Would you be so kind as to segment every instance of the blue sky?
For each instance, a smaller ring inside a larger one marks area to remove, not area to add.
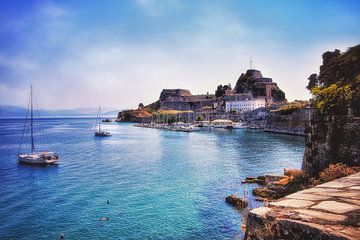
[[[101,105],[118,109],[136,107],[139,102],[149,103],[157,99],[162,88],[187,88],[194,94],[213,92],[218,84],[235,83],[239,75],[249,68],[249,59],[253,58],[255,68],[261,70],[265,76],[273,78],[286,93],[289,100],[310,98],[306,90],[307,78],[312,72],[317,72],[321,62],[321,55],[324,51],[338,49],[345,50],[349,47],[360,43],[360,1],[338,0],[300,0],[288,0],[188,1],[167,0],[159,1],[152,0],[124,1],[111,0],[103,1],[36,1],[0,0],[0,104],[26,106],[29,85],[33,84],[40,107],[53,109],[66,108],[91,107]]]

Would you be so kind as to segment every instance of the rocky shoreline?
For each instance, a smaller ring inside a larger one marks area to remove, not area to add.
[[[249,214],[247,219],[245,239],[344,239],[353,240],[358,239],[360,232],[358,227],[360,207],[360,172],[349,176],[332,181],[324,184],[289,195],[275,202],[270,203],[265,207],[253,209]]]

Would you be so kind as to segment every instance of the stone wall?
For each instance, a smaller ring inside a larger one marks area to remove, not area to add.
[[[308,120],[308,110],[304,108],[305,109],[300,109],[295,111],[290,114],[282,114],[278,112],[270,112],[267,116],[264,130],[269,132],[286,133],[284,134],[304,135],[305,124]]]
[[[271,132],[288,134],[304,136],[305,123],[308,121],[308,113],[307,109],[300,109],[293,112],[289,114],[285,114],[280,112],[272,112],[265,108],[260,108],[253,111],[247,112],[244,115],[244,119],[250,126],[254,126],[262,128],[266,131]]]
[[[189,90],[185,89],[163,89],[161,93],[159,98],[160,102],[167,101],[173,101],[171,100],[178,101],[183,99],[181,98],[188,96],[192,96],[191,92]]]
[[[193,108],[191,104],[192,103],[180,101],[162,101],[160,107],[163,110],[192,110]]]
[[[314,176],[329,166],[329,164],[341,162],[349,166],[360,166],[360,117],[357,117],[349,115],[323,115],[315,110],[312,110],[310,123],[306,125],[305,132],[306,136],[305,145],[306,146],[305,151],[302,168],[308,176]]]

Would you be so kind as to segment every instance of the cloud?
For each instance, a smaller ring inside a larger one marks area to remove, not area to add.
[[[322,52],[341,46],[350,46],[355,44],[353,39],[330,39],[326,41],[312,41],[301,47],[284,39],[276,38],[271,30],[252,28],[242,19],[241,12],[211,3],[194,7],[188,15],[182,15],[190,11],[183,1],[138,1],[137,4],[146,16],[142,21],[149,21],[147,17],[153,18],[147,29],[125,29],[117,24],[125,22],[132,26],[131,16],[118,15],[109,29],[106,24],[99,26],[87,25],[87,21],[79,22],[79,10],[52,4],[40,5],[36,12],[35,21],[23,36],[24,44],[19,50],[10,54],[0,51],[0,104],[25,105],[28,87],[32,82],[41,108],[67,108],[90,107],[101,105],[118,108],[127,108],[136,107],[139,102],[147,104],[158,99],[160,92],[163,88],[187,88],[194,94],[213,93],[218,84],[230,83],[234,85],[239,75],[249,67],[249,59],[253,58],[256,68],[260,69],[266,77],[272,77],[287,94],[288,100],[309,98],[306,88],[306,78],[312,73],[318,71]],[[166,23],[174,18],[170,13],[178,14],[177,22]],[[7,74],[1,74],[3,68]],[[141,16],[135,20],[140,21]]]
[[[13,69],[20,68],[22,71],[27,70],[33,70],[39,67],[38,66],[34,61],[33,61],[29,59],[19,57],[15,58],[5,57],[1,55],[0,56],[0,66]]]
[[[64,8],[50,3],[46,3],[46,4],[41,6],[39,9],[39,13],[45,17],[49,19],[54,19],[63,17],[67,15],[68,13],[68,11]]]
[[[183,6],[182,1],[176,0],[164,0],[160,1],[154,0],[135,0],[136,4],[143,10],[143,12],[152,17],[160,17],[164,15],[169,13],[170,10],[183,9],[184,5]]]

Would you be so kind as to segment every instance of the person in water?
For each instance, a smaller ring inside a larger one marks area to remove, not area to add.
[[[104,218],[100,218],[100,221],[108,221],[110,219],[107,217],[102,217]]]
[[[59,240],[64,240],[65,238],[64,239],[64,234],[60,234]]]

